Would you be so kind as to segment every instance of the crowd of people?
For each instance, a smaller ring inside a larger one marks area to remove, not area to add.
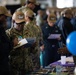
[[[62,52],[65,52],[63,50],[61,51],[59,48],[63,47],[65,45],[66,47],[66,39],[69,34],[74,31],[76,27],[75,24],[75,16],[74,18],[71,9],[68,8],[64,10],[61,12],[62,14],[60,18],[58,18],[56,13],[54,11],[46,9],[46,10],[41,9],[39,5],[39,8],[37,4],[36,5],[36,0],[27,0],[26,5],[19,8],[14,11],[13,15],[10,14],[12,13],[9,13],[7,8],[4,6],[0,6],[0,46],[0,75],[25,75],[31,73],[31,72],[39,69],[43,67],[43,68],[49,65],[49,64],[54,62],[60,59]],[[29,38],[35,38],[35,42],[34,42],[30,45],[29,46],[25,45],[21,46],[17,48],[13,48],[16,46],[17,46],[19,41],[24,38],[28,39]],[[11,27],[10,28],[6,27],[8,26],[7,19],[9,17],[13,18],[12,19],[11,23]],[[68,51],[68,55],[65,56],[71,55]],[[40,56],[42,52],[42,57],[40,57]],[[59,49],[60,51],[60,52],[58,51]],[[37,6],[37,10],[36,8]]]

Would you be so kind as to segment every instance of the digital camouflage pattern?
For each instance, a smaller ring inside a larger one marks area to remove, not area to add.
[[[21,72],[25,71],[25,73],[32,71],[33,71],[33,67],[32,58],[30,56],[29,48],[19,47],[21,48],[13,49],[10,53],[10,61],[11,69],[12,73],[11,71],[12,75],[17,75],[17,72],[23,71]],[[20,35],[23,39],[25,37],[26,33],[25,31],[25,34],[23,30],[23,33],[18,32],[15,28],[10,28],[12,29],[8,29],[6,32],[9,37],[16,36],[16,37],[20,37]]]
[[[36,43],[34,44],[34,48],[30,49],[30,50],[32,50],[32,59],[35,59],[33,61],[34,66],[33,67],[37,67],[37,66],[40,67],[39,54],[40,53],[40,49],[39,49],[39,42],[41,42],[42,38],[41,30],[40,27],[38,27],[37,25],[35,25],[34,21],[30,21],[30,22],[25,24],[24,28],[26,33],[27,32],[27,34],[26,34],[26,39],[27,37],[36,37]],[[27,31],[28,31],[28,32]],[[29,33],[30,32],[30,33]],[[38,59],[37,59],[38,58]]]
[[[19,70],[19,72],[20,74],[20,71],[24,71],[26,73],[31,72],[35,69],[38,69],[40,67],[39,54],[39,42],[42,38],[41,37],[41,31],[39,27],[34,24],[35,23],[31,21],[31,22],[25,25],[24,28],[23,32],[22,33],[18,32],[15,28],[8,29],[6,32],[10,38],[11,37],[14,35],[17,37],[21,36],[23,38],[31,38],[35,37],[36,38],[36,42],[35,45],[34,43],[32,47],[28,48],[21,47],[13,50],[10,52],[10,62],[13,69],[12,72],[13,70],[12,74],[15,75],[16,75]]]

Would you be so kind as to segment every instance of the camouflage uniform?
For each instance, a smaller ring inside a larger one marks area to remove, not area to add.
[[[21,36],[23,38],[31,38],[36,37],[36,43],[34,44],[35,45],[29,48],[25,48],[21,47],[16,49],[13,49],[10,53],[11,59],[10,57],[10,62],[13,68],[14,68],[12,74],[14,75],[18,72],[17,71],[21,72],[20,71],[24,70],[26,73],[31,72],[35,69],[39,69],[40,67],[39,52],[40,54],[39,49],[39,41],[41,38],[41,34],[40,36],[41,32],[41,31],[39,27],[37,26],[31,21],[30,23],[26,24],[24,28],[23,33],[18,32],[15,28],[8,29],[7,31],[6,31],[10,38],[11,37],[14,35],[18,37]]]
[[[39,39],[41,38],[40,33],[41,35],[40,30],[40,28],[39,27],[35,25],[34,21],[30,21],[29,23],[25,25],[23,30],[22,33],[18,32],[15,28],[12,28],[6,31],[11,38],[13,35],[14,35],[18,37],[21,36],[23,38],[34,38],[35,36],[36,40],[36,43],[31,46],[32,47],[26,48],[22,47],[15,49],[17,50],[12,50],[10,56],[11,54],[11,61],[10,61],[14,69],[14,72],[20,71],[18,72],[23,71],[25,71],[25,73],[30,72],[31,72],[36,69],[39,69],[40,68],[39,53]],[[31,13],[31,12],[29,9],[30,13]],[[17,73],[13,74],[14,75]]]
[[[17,72],[21,73],[20,72],[20,71],[24,72],[25,70],[25,73],[32,71],[33,71],[33,67],[32,58],[30,56],[29,48],[20,47],[20,48],[13,49],[10,53],[10,61],[13,73],[12,71],[12,75],[17,75]],[[23,30],[23,33],[18,32],[15,28],[10,28],[12,29],[8,29],[6,32],[9,36],[10,37],[14,36],[13,35],[17,37],[21,36],[23,39],[26,35],[27,31],[25,33]]]
[[[33,63],[33,67],[37,68],[37,70],[40,66],[39,54],[40,52],[39,47],[39,43],[41,39],[42,41],[41,29],[36,25],[35,25],[33,21],[30,21],[27,25],[26,23],[24,29],[26,33],[27,31],[25,38],[34,37],[36,37],[36,42],[34,47],[30,48],[30,51],[33,51],[30,53],[32,58]]]
[[[10,61],[10,62],[12,66],[14,69],[12,73],[14,75],[18,74],[17,73],[18,70],[20,73],[21,70],[25,70],[26,74],[27,72],[31,72],[35,69],[39,69],[40,65],[39,56],[39,40],[41,37],[40,33],[41,34],[40,28],[37,26],[32,22],[29,23],[25,25],[22,35],[20,32],[19,32],[14,28],[9,29],[6,31],[10,38],[11,37],[14,35],[18,37],[21,36],[23,37],[21,38],[31,38],[36,37],[36,42],[34,46],[33,47],[25,48],[21,47],[16,49],[13,49],[10,53],[10,58],[11,56]]]
[[[31,58],[29,49],[31,48],[27,47],[29,48],[25,48],[24,46],[21,46],[21,47],[11,50],[10,55],[10,61],[11,69],[12,73],[11,71],[12,75],[18,75],[16,74],[20,73],[20,75],[26,74],[27,73],[33,71],[33,65],[32,58]],[[16,11],[14,14],[13,18],[14,20],[14,25],[15,23],[14,27],[7,30],[6,31],[6,32],[10,39],[16,37],[20,38],[18,39],[25,38],[27,31],[25,33],[23,26],[24,28],[25,19],[24,14],[20,11]],[[21,29],[19,28],[20,27],[23,29],[19,31],[18,29]],[[20,26],[18,28],[18,24]],[[22,23],[24,24],[21,24]]]
[[[42,37],[41,35],[41,29],[35,24],[35,21],[34,21],[34,12],[32,10],[28,10],[25,12],[25,20],[26,20],[26,23],[24,27],[25,32],[27,32],[27,34],[26,34],[26,38],[28,38],[28,37],[36,37],[36,43],[34,44],[35,46],[33,46],[33,48],[30,49],[33,52],[31,54],[33,55],[31,56],[33,61],[33,63],[34,64],[33,67],[38,68],[40,67],[39,54],[41,52],[39,51],[39,44]],[[28,19],[27,18],[28,17]],[[29,21],[28,21],[29,20]],[[27,31],[28,31],[28,32]]]

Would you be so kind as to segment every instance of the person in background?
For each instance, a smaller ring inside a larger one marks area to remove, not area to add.
[[[74,30],[76,30],[76,16],[74,16],[71,20],[71,22],[73,26]]]
[[[29,54],[29,48],[24,47],[26,46],[21,46],[21,47],[14,49],[10,52],[10,58],[11,56],[10,60],[11,70],[11,75],[24,75],[32,71],[33,71],[33,70],[32,66],[33,68],[32,64],[33,66],[32,59]],[[26,38],[27,34],[27,30],[26,32],[24,28],[25,22],[25,18],[24,13],[20,11],[16,11],[13,15],[12,19],[14,20],[13,23],[14,24],[12,28],[11,28],[6,31],[9,37],[15,36],[18,37],[18,41],[19,41],[24,38]]]
[[[59,41],[61,41],[61,31],[59,29],[55,24],[56,20],[56,18],[55,14],[51,13],[47,18],[47,24],[42,27],[43,38],[43,42],[44,46],[43,44],[44,47],[42,47],[41,51],[43,51],[43,67],[45,67],[49,65],[51,63],[56,61],[60,59],[60,54],[57,53],[59,46]],[[60,36],[58,38],[54,38],[53,36],[53,38],[49,38],[50,34],[51,36],[53,34],[60,34]]]
[[[35,8],[36,0],[26,0],[26,5],[21,7],[16,10],[17,11],[22,11],[24,14],[26,10],[27,12],[27,10],[30,9],[33,11]]]
[[[32,57],[33,63],[33,69],[37,70],[38,69],[40,68],[40,61],[39,56],[40,50],[40,46],[42,46],[42,42],[41,44],[42,38],[42,33],[40,27],[36,25],[35,21],[34,20],[34,12],[31,10],[27,10],[25,13],[25,19],[26,23],[24,27],[25,31],[26,33],[27,31],[26,36],[26,38],[34,38],[35,37],[36,38],[36,42],[35,43],[30,49],[30,56]]]
[[[16,38],[12,39],[11,41],[8,36],[7,36],[5,31],[7,27],[7,22],[6,21],[7,17],[11,17],[11,14],[9,14],[7,8],[3,6],[0,6],[0,75],[10,75],[10,71],[9,58],[9,54],[10,52],[13,48],[14,45],[15,47],[18,43]]]
[[[42,5],[39,3],[35,3],[35,7],[33,11],[37,16],[38,9],[39,10],[42,8],[40,6]]]
[[[43,18],[43,14],[44,16],[42,8],[41,10],[38,10],[38,13],[36,17],[36,24],[41,27],[42,27],[43,23],[44,23]]]
[[[59,21],[63,18],[64,12],[65,11],[61,11],[60,16],[57,20],[55,24],[58,25]]]
[[[48,8],[44,9],[43,13],[44,11],[43,18],[44,24],[42,26],[47,24],[47,18],[48,16],[51,12],[52,11]]]
[[[62,41],[63,39],[62,43],[66,46],[66,40],[69,34],[74,31],[73,24],[72,26],[71,20],[73,15],[71,9],[64,9],[63,12],[63,16],[60,20],[58,24],[59,29],[60,29],[63,36]],[[67,53],[69,54],[64,54],[67,56],[71,56],[71,53]],[[61,50],[64,46],[62,44],[62,47],[58,50]]]
[[[13,15],[14,12],[15,12],[16,9],[18,9],[19,7],[21,7],[21,0],[4,0],[3,2],[5,3],[5,5],[8,10]],[[7,24],[8,24],[7,29],[11,28],[11,23],[12,23],[12,17],[7,17]],[[5,1],[5,2],[4,1]]]
[[[62,33],[63,37],[63,43],[66,44],[66,39],[69,34],[73,31],[74,31],[73,25],[71,23],[72,14],[71,9],[65,9],[64,11],[63,9],[63,14],[64,12],[63,16],[58,23],[58,27],[59,27]]]

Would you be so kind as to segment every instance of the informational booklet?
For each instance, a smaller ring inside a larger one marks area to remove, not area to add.
[[[33,38],[25,38],[20,40],[17,46],[13,47],[16,48],[23,46],[24,45],[27,49],[27,47],[31,47],[33,43],[34,44],[36,42],[36,38],[35,37]]]
[[[14,47],[14,49],[22,46],[28,43],[28,42],[25,38],[21,40],[18,42],[18,45]]]
[[[56,39],[60,37],[62,35],[60,34],[50,34],[48,38],[49,39]]]

